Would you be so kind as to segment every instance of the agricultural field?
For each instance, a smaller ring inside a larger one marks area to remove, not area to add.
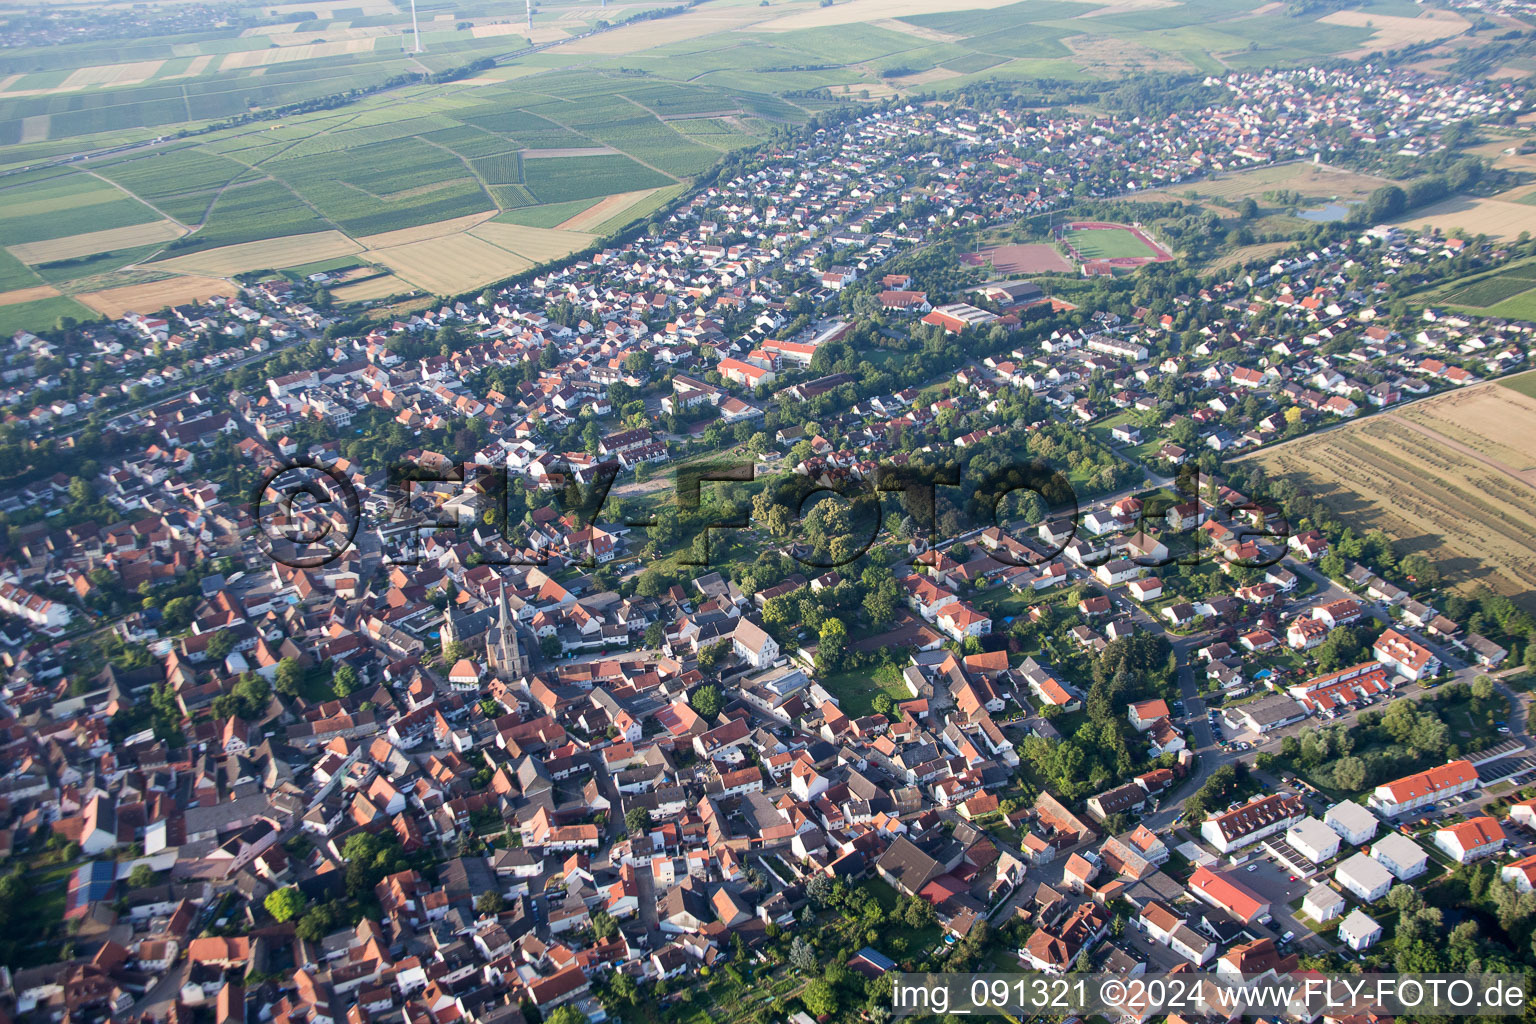
[[[1442,300],[1452,305],[1488,310],[1524,292],[1536,287],[1536,264],[1523,267],[1481,279],[1446,293]]]
[[[1271,478],[1287,476],[1308,489],[1358,530],[1381,529],[1391,537],[1401,553],[1422,552],[1437,560],[1450,584],[1466,592],[1482,583],[1536,610],[1536,552],[1529,540],[1536,532],[1536,449],[1506,441],[1536,435],[1536,398],[1519,389],[1490,382],[1430,398],[1314,436],[1283,444],[1254,455]]]
[[[117,318],[128,312],[150,312],[172,305],[204,301],[215,295],[232,293],[231,283],[221,278],[186,276],[174,276],[157,281],[77,294],[76,300],[105,316]]]
[[[1464,231],[1470,234],[1483,234],[1499,238],[1514,238],[1523,232],[1536,230],[1536,206],[1496,198],[1457,196],[1406,214],[1395,223],[1407,229],[1416,230],[1426,226],[1448,233]]]
[[[335,238],[353,250],[379,248],[360,239],[487,214],[503,224],[604,235],[649,217],[728,152],[769,138],[777,124],[800,122],[834,101],[799,92],[825,87],[851,99],[949,90],[983,78],[1108,78],[1161,67],[1206,71],[1310,60],[1387,40],[1431,40],[1459,31],[1460,18],[1397,0],[1375,0],[1326,18],[1280,16],[1266,0],[968,0],[846,0],[824,7],[816,0],[727,0],[590,34],[596,24],[671,5],[545,0],[529,33],[517,12],[476,0],[422,14],[423,54],[408,53],[409,5],[393,0],[329,9],[293,4],[271,8],[280,22],[243,31],[13,49],[0,56],[0,241],[17,263],[0,262],[0,291],[54,284],[65,294],[111,290],[114,274],[139,265],[200,277],[239,272],[264,252],[279,266],[336,256]],[[463,80],[392,88],[352,102],[237,126],[218,126],[250,112],[377,88],[402,72],[442,71],[489,57],[498,63]],[[138,148],[59,165],[49,161],[136,144]],[[1354,193],[1353,185],[1317,183],[1320,195]],[[1106,237],[1103,251],[1146,253]],[[197,134],[155,144],[184,126]],[[529,37],[546,48],[525,53]]]
[[[1513,390],[1522,395],[1536,399],[1536,371],[1533,371],[1502,379],[1498,383],[1502,386]]]

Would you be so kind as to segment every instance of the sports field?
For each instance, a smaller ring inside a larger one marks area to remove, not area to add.
[[[990,266],[994,273],[1005,276],[1036,274],[1054,272],[1069,272],[1074,268],[1052,244],[1032,243],[988,247],[973,253],[964,254],[961,258],[964,263],[975,266]]]
[[[1120,228],[1095,228],[1084,230],[1075,230],[1070,233],[1070,242],[1084,259],[1154,258],[1161,254],[1149,247],[1131,230]]]

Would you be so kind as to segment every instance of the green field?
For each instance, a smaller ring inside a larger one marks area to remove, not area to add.
[[[95,320],[98,315],[71,298],[61,296],[27,302],[0,306],[0,337],[7,338],[22,330],[54,329],[60,317],[71,317],[78,321]]]
[[[497,216],[494,220],[533,227],[551,228],[595,205],[600,199],[582,199],[567,202],[530,206],[519,209],[508,210]]]
[[[1536,398],[1536,371],[1531,371],[1511,377],[1502,379],[1498,382],[1505,387],[1532,398]]]
[[[1484,309],[1496,306],[1536,286],[1536,268],[1523,267],[1518,270],[1499,274],[1469,284],[1445,295],[1444,301],[1451,304]]]
[[[541,203],[560,203],[662,186],[673,183],[666,176],[622,155],[606,156],[545,158],[523,162],[527,187]]]
[[[1154,257],[1160,254],[1151,250],[1131,231],[1120,228],[1106,229],[1093,229],[1069,232],[1066,237],[1085,259],[1107,259],[1127,257]]]

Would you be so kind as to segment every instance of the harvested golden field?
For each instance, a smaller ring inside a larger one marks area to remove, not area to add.
[[[1195,70],[1194,66],[1177,55],[1155,50],[1130,40],[1117,37],[1088,35],[1067,37],[1062,40],[1082,67],[1119,76],[1129,73],[1156,72],[1183,72]]]
[[[560,258],[586,247],[595,237],[586,233],[566,230],[538,228],[499,222],[490,222],[473,229],[470,234],[501,248],[525,258],[533,263],[540,263]]]
[[[1524,231],[1536,231],[1536,206],[1490,198],[1456,197],[1413,211],[1394,223],[1411,230],[1416,230],[1426,225],[1449,232],[1460,228],[1471,234],[1485,234],[1496,237],[1514,238]]]
[[[757,9],[719,9],[699,8],[688,13],[660,19],[652,19],[606,31],[590,37],[575,40],[555,48],[555,52],[562,53],[606,55],[620,55],[633,53],[674,42],[736,30],[762,21],[765,15]]]
[[[37,242],[18,244],[7,248],[12,255],[29,264],[39,264],[173,240],[184,233],[184,229],[168,219],[155,222],[80,234]]]
[[[1319,20],[1324,23],[1373,29],[1374,33],[1363,47],[1342,55],[1347,58],[1362,57],[1374,51],[1383,51],[1426,42],[1432,42],[1460,35],[1470,27],[1470,23],[1460,15],[1448,11],[1428,10],[1416,17],[1388,16],[1366,11],[1345,10],[1332,12]]]
[[[260,67],[287,62],[370,52],[374,49],[374,40],[370,38],[342,40],[331,42],[231,52],[225,55],[219,65],[221,71]]]
[[[1464,592],[1482,584],[1536,609],[1536,480],[1536,446],[1528,441],[1509,443],[1508,438],[1536,438],[1536,399],[1492,383],[1430,399],[1252,455],[1272,478],[1284,477],[1307,489],[1358,530],[1382,529],[1402,552],[1424,552],[1438,562],[1449,584]]]
[[[22,119],[21,133],[18,142],[27,143],[45,141],[48,137],[51,120],[51,114],[38,114],[28,116]]]
[[[190,276],[176,276],[159,281],[125,286],[76,295],[76,299],[96,311],[113,318],[119,317],[130,311],[144,313],[154,312],[167,306],[184,303],[204,301],[214,295],[232,295],[237,290],[236,286],[220,278]]]
[[[54,297],[60,294],[59,290],[51,285],[39,285],[0,293],[0,306],[9,305]]]
[[[1079,19],[1090,19],[1100,17],[1108,17],[1150,9],[1174,7],[1179,6],[1180,0],[1112,0],[1106,5],[1076,16]],[[1250,16],[1257,16],[1267,12],[1264,7],[1252,11]],[[1266,6],[1276,8],[1283,8],[1284,4],[1279,2]]]
[[[1280,189],[1295,191],[1310,199],[1334,199],[1347,200],[1364,198],[1376,189],[1391,182],[1385,179],[1319,164],[1301,161],[1227,173],[1186,184],[1136,194],[1136,198],[1157,198],[1212,199],[1230,205],[1249,197],[1261,202],[1264,193]]]
[[[394,271],[400,278],[436,295],[451,295],[473,290],[509,277],[531,267],[533,262],[470,234],[456,234],[373,251],[370,258]]]
[[[780,31],[864,23],[872,20],[907,17],[915,15],[948,13],[958,8],[952,0],[849,0],[826,7],[816,7],[780,17],[759,26],[762,31]],[[966,0],[961,9],[992,9],[1011,5],[1017,0]],[[1159,6],[1165,0],[1128,0],[1127,7]],[[1103,6],[1096,0],[1083,0],[1095,6]]]
[[[592,231],[611,217],[615,216],[651,195],[656,189],[647,189],[638,191],[613,195],[606,197],[593,206],[569,218],[557,226],[555,230],[582,232]]]
[[[164,64],[165,60],[151,60],[77,68],[53,91],[66,92],[94,86],[122,86],[138,84],[151,78]]]
[[[1470,387],[1404,406],[1391,414],[1421,428],[1427,428],[1458,444],[1470,448],[1477,458],[1489,460],[1536,487],[1536,400],[1495,383]]]
[[[183,273],[227,276],[248,271],[285,268],[359,252],[363,247],[342,232],[332,230],[238,244],[172,258],[152,264],[155,268]]]
[[[358,237],[357,242],[369,249],[379,249],[417,242],[446,235],[461,233],[497,215],[496,209],[410,228],[401,229]]]
[[[357,302],[385,298],[392,295],[405,293],[415,290],[412,286],[391,274],[383,274],[353,283],[340,285],[331,289],[331,293],[336,300],[344,302]]]
[[[964,36],[924,27],[894,18],[884,18],[875,20],[869,23],[873,27],[881,28],[902,33],[935,42],[958,42],[965,38]]]

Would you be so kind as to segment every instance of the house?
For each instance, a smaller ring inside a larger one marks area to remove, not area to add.
[[[1138,733],[1143,733],[1150,729],[1159,719],[1171,717],[1171,713],[1166,702],[1160,699],[1153,699],[1140,702],[1129,705],[1129,720]]]
[[[1518,859],[1503,866],[1500,871],[1501,880],[1514,887],[1516,891],[1522,894],[1531,892],[1536,886],[1536,854]]]
[[[1334,830],[1344,842],[1357,846],[1369,842],[1375,836],[1378,825],[1378,819],[1363,807],[1352,801],[1342,801],[1329,808],[1324,817],[1324,823]]]
[[[1111,918],[1108,909],[1094,901],[1087,901],[1078,905],[1060,923],[1038,927],[1020,951],[1020,957],[1036,970],[1055,975],[1063,974],[1072,968],[1080,952],[1091,951],[1108,934]]]
[[[1368,801],[1369,805],[1385,818],[1411,813],[1431,803],[1461,794],[1474,788],[1478,782],[1476,770],[1469,761],[1455,760],[1441,766],[1407,776],[1378,786]]]
[[[1490,816],[1484,815],[1471,818],[1463,822],[1439,829],[1434,834],[1433,839],[1435,846],[1463,864],[1492,855],[1504,846],[1507,836],[1497,820]]]
[[[1424,873],[1428,867],[1428,855],[1415,841],[1397,832],[1390,832],[1372,845],[1369,855],[1385,867],[1400,881],[1407,881]]]
[[[1356,853],[1335,867],[1334,878],[1340,885],[1364,902],[1369,903],[1385,896],[1394,883],[1394,877],[1388,869],[1365,854]]]
[[[1349,948],[1358,952],[1366,950],[1381,939],[1383,932],[1382,927],[1357,907],[1344,920],[1339,927],[1338,936]]]
[[[1328,921],[1342,914],[1347,905],[1343,896],[1328,885],[1318,884],[1311,889],[1303,900],[1301,911],[1319,923]]]
[[[1218,949],[1216,942],[1192,928],[1187,922],[1159,900],[1149,900],[1142,908],[1137,923],[1148,937],[1176,952],[1195,967],[1203,966],[1214,958]]]
[[[1440,661],[1429,649],[1410,639],[1395,629],[1389,628],[1382,633],[1373,646],[1373,651],[1378,662],[1391,666],[1404,677],[1416,681],[1436,675],[1440,670]]]
[[[1229,914],[1242,923],[1248,925],[1269,914],[1269,903],[1261,896],[1238,881],[1231,874],[1216,872],[1202,865],[1195,870],[1188,883],[1189,890],[1194,897]]]
[[[1294,824],[1286,831],[1286,842],[1314,864],[1319,864],[1332,858],[1338,853],[1340,845],[1340,836],[1331,828],[1315,817],[1307,816]]]
[[[737,622],[732,635],[732,649],[739,658],[758,669],[764,669],[772,666],[779,656],[780,650],[776,641],[759,625],[746,618],[741,618]]]
[[[1252,732],[1262,734],[1299,722],[1307,717],[1307,710],[1292,697],[1282,694],[1276,694],[1238,706],[1227,713],[1228,721]]]
[[[1254,799],[1232,810],[1211,814],[1201,825],[1201,836],[1223,854],[1284,831],[1306,814],[1305,805],[1299,796],[1292,794],[1273,794]]]

